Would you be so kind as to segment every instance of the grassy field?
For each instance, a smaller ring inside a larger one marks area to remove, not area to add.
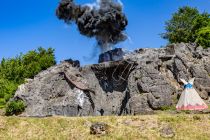
[[[210,114],[193,114],[170,114],[160,113],[155,115],[131,116],[125,116],[119,117],[115,116],[103,117],[85,117],[79,118],[75,117],[71,118],[63,117],[39,118],[30,118],[8,117],[0,117],[0,140],[36,140],[40,139],[47,140],[96,140],[100,139],[105,140],[139,140],[143,139],[154,140],[164,139],[193,140],[210,140]],[[109,134],[101,136],[91,135],[90,132],[90,125],[95,122],[103,122],[109,124]],[[170,138],[165,138],[169,135],[164,136],[163,133],[164,129],[168,129],[173,132]]]

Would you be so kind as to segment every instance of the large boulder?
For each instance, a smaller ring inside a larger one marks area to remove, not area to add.
[[[178,44],[172,44],[164,48],[154,49],[140,49],[124,55],[122,60],[112,61],[81,67],[80,66],[78,61],[67,60],[40,73],[32,79],[19,87],[13,99],[14,100],[23,100],[26,105],[26,110],[20,115],[25,116],[35,116],[40,117],[57,115],[68,116],[87,116],[92,115],[96,116],[107,115],[148,114],[165,106],[169,106],[177,103],[178,95],[182,92],[183,88],[180,78],[188,80],[193,77],[195,77],[195,88],[203,99],[204,99],[207,103],[210,95],[210,49],[202,49],[202,47],[198,47],[194,44],[187,44],[182,43]]]

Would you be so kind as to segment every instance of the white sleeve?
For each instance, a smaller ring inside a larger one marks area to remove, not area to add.
[[[193,85],[195,78],[193,78],[189,80],[189,83]]]

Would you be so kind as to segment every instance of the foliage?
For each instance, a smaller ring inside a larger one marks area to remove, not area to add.
[[[204,28],[202,28],[198,31],[197,36],[196,42],[200,45],[206,47],[204,48],[208,48],[209,47],[210,49],[210,26]]]
[[[49,50],[44,50],[46,49],[40,47],[39,49],[38,47],[38,53],[36,50],[28,52],[27,54],[22,57],[22,62],[25,69],[24,71],[25,71],[23,75],[24,78],[32,78],[42,70],[44,70],[53,65],[55,65],[56,62],[55,61],[54,50],[51,48],[47,49]]]
[[[173,14],[171,19],[165,23],[165,25],[166,33],[163,33],[162,36],[165,39],[169,40],[170,43],[178,43],[182,42],[187,43],[192,42],[196,42],[199,44],[197,45],[202,45],[205,47],[209,47],[208,43],[207,43],[205,42],[209,40],[208,35],[210,32],[209,33],[210,18],[210,14],[206,13],[205,12],[201,14],[196,8],[193,8],[187,6],[179,8],[179,10]]]
[[[182,7],[184,8],[179,8],[178,12],[174,13],[172,17],[173,18],[166,22],[166,31],[167,31],[163,36],[163,38],[168,39],[170,43],[179,42],[188,42],[188,41],[190,37],[189,37],[191,33],[191,25],[193,20],[199,15],[199,11],[197,9],[188,7]]]
[[[36,50],[30,51],[24,55],[22,54],[14,58],[5,59],[3,58],[0,64],[0,108],[4,107],[9,100],[14,94],[18,87],[18,85],[23,84],[26,78],[32,78],[41,71],[46,69],[51,66],[56,64],[54,53],[54,52],[53,48],[45,49],[41,47]]]
[[[9,102],[6,106],[6,114],[7,116],[14,115],[14,114],[17,115],[25,110],[25,106],[23,101],[19,100],[17,101],[13,101]]]

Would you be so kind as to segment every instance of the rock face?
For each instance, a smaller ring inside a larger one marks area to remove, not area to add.
[[[12,100],[23,100],[26,105],[26,110],[20,115],[25,116],[34,116],[41,117],[57,115],[70,116],[87,116],[92,115],[96,116],[107,115],[145,114],[152,113],[153,110],[157,110],[165,106],[176,104],[179,96],[182,90],[182,84],[179,79],[183,78],[187,80],[195,76],[195,88],[203,99],[205,99],[207,103],[210,95],[210,49],[202,49],[202,47],[198,47],[194,44],[187,44],[182,43],[178,44],[173,44],[164,48],[156,49],[139,49],[132,53],[125,55],[123,60],[111,62],[106,62],[98,64],[81,67],[79,66],[79,62],[70,60],[62,62],[61,64],[54,66],[38,74],[35,78],[20,86]]]

